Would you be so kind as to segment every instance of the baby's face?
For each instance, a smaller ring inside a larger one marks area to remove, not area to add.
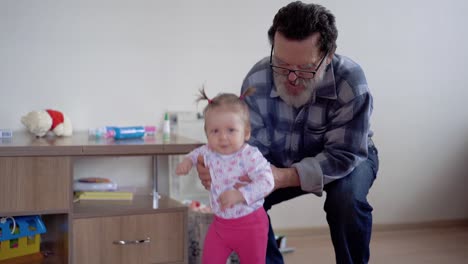
[[[205,118],[205,127],[209,148],[214,151],[221,154],[226,155],[232,154],[238,151],[243,145],[248,138],[248,134],[245,130],[245,125],[243,120],[239,114],[235,112],[221,109],[216,109],[216,110],[207,112]]]

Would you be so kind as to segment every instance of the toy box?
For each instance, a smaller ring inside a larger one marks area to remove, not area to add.
[[[19,216],[12,218],[13,217],[3,218],[0,222],[0,261],[3,260],[39,252],[40,246],[40,234],[47,232],[44,224],[39,216]]]

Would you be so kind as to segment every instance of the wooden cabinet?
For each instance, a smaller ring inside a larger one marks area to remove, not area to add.
[[[179,242],[186,240],[184,232],[185,216],[181,211],[174,213],[168,213],[111,217],[106,217],[79,219],[74,221],[73,228],[73,255],[74,263],[103,264],[136,263],[184,263],[185,249],[185,245]]]
[[[64,138],[36,138],[29,134],[15,134],[12,140],[0,141],[0,216],[41,215],[48,232],[42,235],[41,251],[49,253],[47,258],[33,263],[72,263],[76,264],[91,263],[187,263],[187,208],[169,197],[163,196],[157,200],[151,195],[136,195],[132,201],[81,201],[77,203],[72,202],[73,161],[75,156],[136,156],[141,155],[152,156],[154,162],[156,155],[184,154],[199,146],[199,142],[171,134],[170,141],[163,141],[161,134],[153,138],[131,141],[118,142],[110,141],[98,141],[88,138],[86,133],[78,133],[72,137]],[[157,177],[165,177],[154,170],[153,182],[157,182]],[[153,192],[158,191],[154,183]]]
[[[71,180],[71,159],[68,157],[0,157],[0,207],[2,212],[9,214],[25,211],[35,212],[40,211],[56,212],[58,211],[67,212],[70,205],[70,193],[69,188]]]

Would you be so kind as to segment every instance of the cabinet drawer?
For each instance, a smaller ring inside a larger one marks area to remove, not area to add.
[[[76,219],[73,223],[73,263],[101,264],[136,263],[186,263],[186,225],[185,212],[172,212],[170,213],[161,213],[140,215]]]
[[[68,210],[70,206],[70,199],[72,166],[71,157],[0,157],[0,207],[2,212],[22,212],[26,211],[30,212],[39,211],[43,213],[48,211],[63,210]]]

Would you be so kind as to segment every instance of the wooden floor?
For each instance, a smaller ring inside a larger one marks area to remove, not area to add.
[[[447,263],[454,264],[468,264],[468,225],[457,225],[453,226],[443,226],[416,228],[408,228],[388,230],[374,230],[371,243],[371,258],[369,263],[386,264],[443,264]],[[328,231],[316,232],[317,234],[306,232],[301,232],[283,232],[287,237],[286,246],[295,248],[294,252],[284,254],[285,259],[285,263],[291,264],[314,263],[322,264],[335,263],[334,253]]]

